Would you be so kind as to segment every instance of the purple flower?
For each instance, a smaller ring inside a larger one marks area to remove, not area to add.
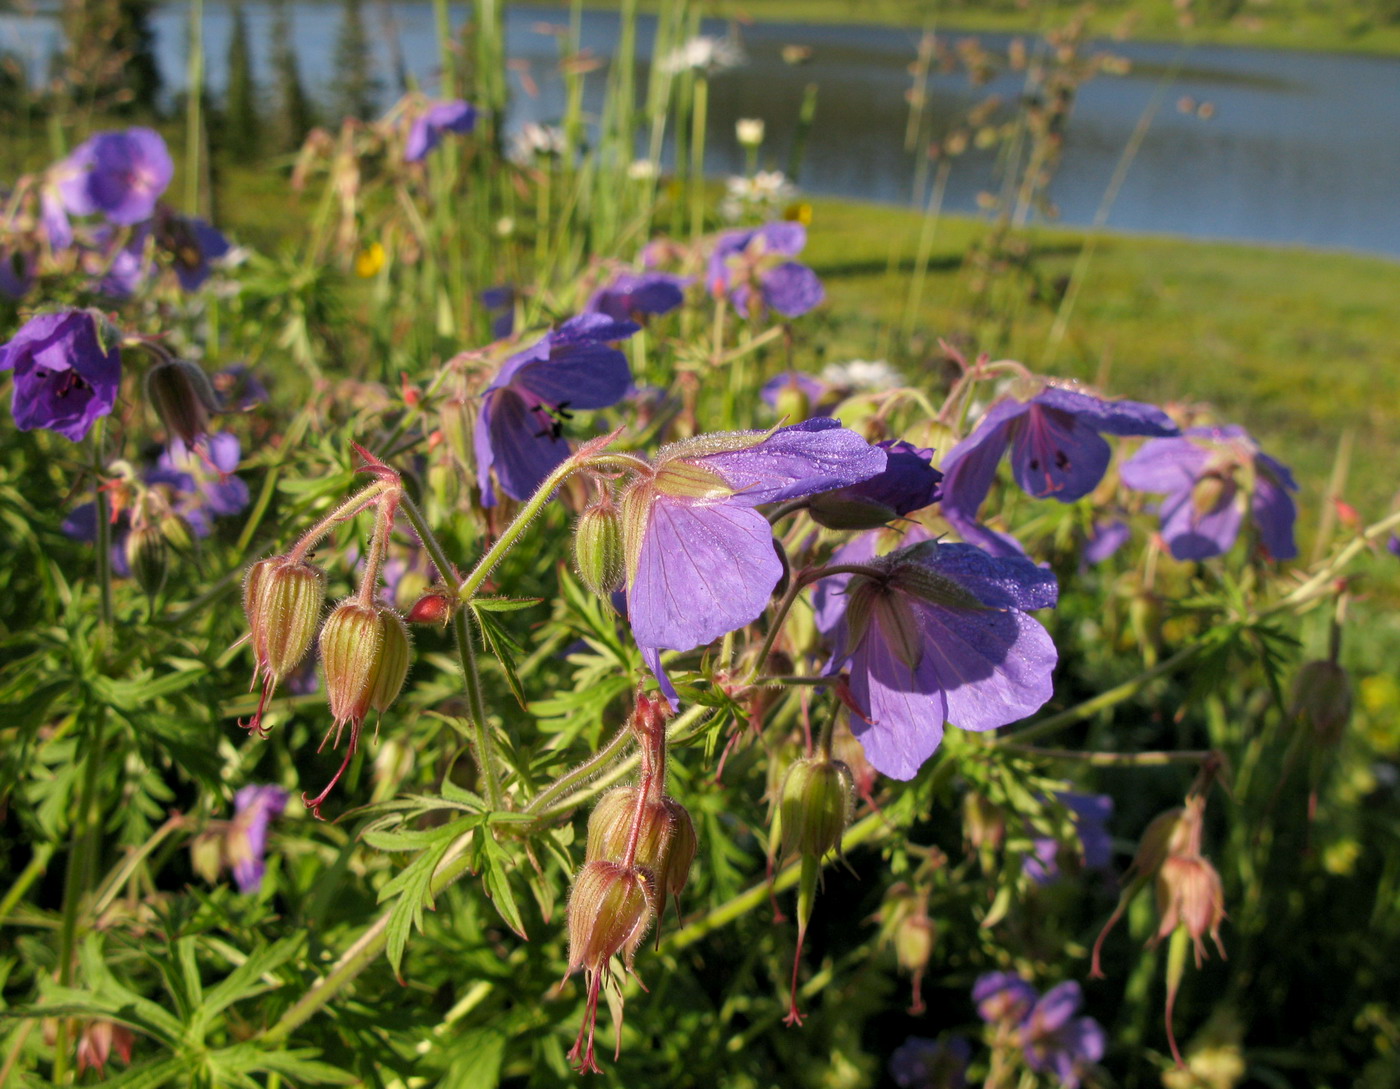
[[[1113,799],[1107,795],[1088,795],[1071,792],[1057,792],[1055,798],[1070,814],[1079,842],[1079,850],[1085,869],[1106,869],[1112,860],[1112,841],[1106,825],[1113,812]],[[1052,837],[1034,837],[1032,844],[1032,853],[1024,859],[1023,870],[1036,884],[1047,885],[1060,876],[1060,842]]]
[[[975,982],[972,997],[977,1006],[979,1015],[984,1022],[994,1025],[1007,1026],[1019,1025],[1027,1016],[1035,1005],[1037,998],[1036,990],[1017,974],[1008,972],[993,972],[981,975]]]
[[[1097,520],[1080,556],[1084,564],[1097,564],[1106,560],[1116,553],[1131,538],[1131,531],[1126,522],[1116,518]]]
[[[829,384],[811,375],[797,371],[787,371],[767,381],[760,391],[761,399],[781,414],[788,413],[790,418],[804,419],[817,416],[829,416],[837,398],[833,396],[834,390]]]
[[[622,500],[627,577],[627,608],[635,639],[669,697],[675,697],[659,666],[660,649],[684,651],[701,646],[758,618],[784,572],[768,521],[754,507],[855,483],[881,472],[887,455],[832,419],[819,419],[769,432],[741,432],[704,436],[662,448],[650,474],[629,487]]]
[[[806,313],[824,301],[824,290],[819,279],[811,269],[797,262],[783,259],[794,256],[805,247],[806,228],[794,222],[775,222],[753,229],[728,232],[720,236],[710,259],[707,274],[707,286],[717,298],[727,294],[734,306],[745,314],[770,309],[790,319]]]
[[[157,217],[156,235],[157,245],[170,256],[178,280],[183,290],[192,293],[202,287],[211,274],[211,262],[224,257],[230,252],[231,246],[226,237],[216,228],[201,218],[168,213]]]
[[[942,474],[931,466],[933,449],[921,449],[901,440],[886,440],[875,445],[887,452],[886,470],[860,483],[812,496],[807,503],[808,512],[817,523],[827,528],[851,530],[877,528],[896,518],[927,507],[938,499]]]
[[[121,375],[120,352],[114,344],[106,343],[97,318],[91,311],[70,309],[37,315],[30,319],[7,344],[0,346],[0,371],[13,370],[12,413],[19,429],[47,428],[76,442],[85,438],[96,419],[110,413],[116,401]]]
[[[626,393],[632,380],[624,353],[608,343],[632,336],[640,327],[629,321],[615,321],[601,314],[584,314],[574,317],[526,349],[511,356],[484,393],[473,441],[483,504],[491,507],[496,501],[490,472],[506,495],[523,501],[569,453],[562,422],[570,418],[572,409],[597,409],[616,404]]]
[[[498,340],[508,338],[514,330],[514,311],[516,295],[515,287],[509,285],[501,285],[483,290],[480,294],[481,303],[489,311],[493,313],[491,327],[493,338]]]
[[[99,213],[115,225],[133,225],[152,217],[157,201],[167,188],[173,176],[173,164],[162,136],[150,129],[138,128],[100,133],[81,144],[60,167],[59,189],[68,212],[80,215]]]
[[[211,516],[231,516],[246,509],[251,499],[246,482],[233,474],[241,458],[241,446],[236,436],[228,432],[220,432],[207,437],[202,444],[203,452],[189,450],[179,438],[173,439],[157,461],[156,467],[147,476],[147,482],[181,477],[189,483],[181,489],[186,497],[176,510],[202,538],[212,531]]]
[[[94,278],[92,289],[112,300],[124,301],[135,295],[149,283],[156,273],[150,242],[152,233],[150,223],[142,223],[128,233],[105,227],[98,228],[93,234],[96,249],[84,249],[83,266]],[[122,244],[114,248],[116,241],[125,239]]]
[[[1054,606],[1058,596],[1054,576],[1021,557],[993,557],[973,546],[924,541],[875,559],[875,535],[867,534],[835,553],[833,564],[869,564],[870,574],[838,574],[820,582],[816,598],[816,621],[834,649],[827,671],[849,668],[851,693],[864,718],[852,714],[852,728],[874,768],[891,777],[909,780],[940,745],[947,722],[976,732],[1022,719],[1042,706],[1052,694],[1051,674],[1058,656],[1046,629],[1023,611]]]
[[[596,292],[585,307],[586,311],[601,313],[617,321],[638,320],[644,315],[662,315],[679,307],[684,302],[684,288],[691,282],[690,278],[664,273],[620,273],[610,284]]]
[[[226,857],[240,892],[246,895],[260,891],[265,869],[265,859],[268,825],[274,817],[281,815],[288,799],[288,793],[275,785],[247,785],[235,794],[235,814],[229,825],[225,847]]]
[[[1010,448],[1013,477],[1024,490],[1035,497],[1070,502],[1087,495],[1101,480],[1111,459],[1111,449],[1101,434],[1162,436],[1177,434],[1178,428],[1159,408],[1138,402],[1104,400],[1081,392],[1048,385],[1027,399],[1011,397],[992,406],[973,433],[953,448],[943,460],[943,515],[964,537],[1005,556],[1015,552],[1015,543],[978,525],[976,515],[991,486],[1003,454]]]
[[[1298,488],[1288,468],[1262,452],[1243,427],[1191,428],[1180,437],[1152,440],[1121,466],[1122,483],[1136,490],[1166,493],[1160,505],[1161,531],[1173,557],[1180,560],[1203,560],[1226,552],[1239,534],[1246,508],[1251,513],[1263,547],[1274,560],[1288,560],[1298,555],[1293,535],[1296,509],[1289,492]]]
[[[235,363],[213,374],[211,380],[226,412],[244,412],[268,400],[268,390],[254,371],[245,364]]]
[[[471,132],[475,124],[477,113],[475,107],[461,99],[433,103],[413,121],[407,141],[404,155],[405,161],[412,163],[421,161],[438,146],[444,133],[449,132],[464,134]]]
[[[902,1089],[962,1089],[966,1084],[966,1071],[971,1055],[970,1044],[960,1036],[953,1035],[935,1040],[911,1036],[892,1053],[888,1065],[891,1078]]]
[[[15,300],[23,298],[33,286],[37,260],[34,251],[17,246],[12,247],[0,247],[0,295]]]
[[[1105,1034],[1097,1021],[1089,1017],[1075,1017],[1082,1003],[1082,994],[1078,982],[1066,981],[1046,992],[1035,1004],[1021,1027],[1021,1043],[1028,1066],[1037,1073],[1054,1073],[1061,1085],[1072,1088],[1078,1085],[1084,1068],[1102,1058],[1105,1047]]]

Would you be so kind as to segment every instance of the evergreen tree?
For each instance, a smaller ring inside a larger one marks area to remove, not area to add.
[[[253,73],[246,20],[241,0],[235,0],[231,10],[231,26],[227,58],[228,81],[224,107],[222,142],[229,152],[241,159],[253,158],[262,153],[261,124],[257,100],[258,92]]]
[[[302,83],[297,56],[295,51],[291,17],[286,0],[273,0],[274,17],[272,30],[273,50],[272,61],[275,75],[277,147],[281,150],[292,150],[299,146],[316,122],[315,111]]]
[[[335,74],[331,86],[333,112],[338,117],[354,117],[367,121],[374,113],[379,85],[374,73],[374,62],[361,8],[361,0],[345,0],[343,14],[335,45],[333,64]]]
[[[61,18],[64,39],[63,76],[73,100],[105,109],[153,112],[162,82],[154,51],[154,35],[149,23],[155,0],[64,0]]]

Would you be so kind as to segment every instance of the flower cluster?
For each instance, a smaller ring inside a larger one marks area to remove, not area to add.
[[[1060,1085],[1073,1089],[1078,1085],[1090,1066],[1102,1059],[1105,1048],[1105,1034],[1098,1022],[1087,1016],[1076,1017],[1083,1000],[1079,983],[1072,981],[1063,982],[1039,996],[1029,983],[1013,973],[993,972],[979,977],[973,989],[973,998],[980,1016],[994,1035],[994,1046],[1013,1040],[1027,1068],[1036,1073],[1052,1074]]]

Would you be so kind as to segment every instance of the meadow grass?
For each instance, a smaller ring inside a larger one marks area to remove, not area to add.
[[[1230,18],[1199,18],[1194,26],[1184,27],[1179,23],[1177,6],[1169,0],[1139,0],[1130,4],[1111,1],[1094,5],[1087,22],[1094,36],[1130,35],[1139,40],[1185,41],[1190,44],[1393,55],[1400,52],[1400,24],[1378,17],[1376,7],[1352,2],[1325,3],[1314,0],[1278,0],[1265,4],[1248,4]],[[1032,4],[992,3],[976,0],[709,0],[704,9],[707,16],[745,22],[775,22],[932,27],[949,32],[1037,33],[1068,18],[1085,6],[1073,0],[1041,0]],[[589,0],[585,7],[615,10],[617,0]],[[660,9],[662,0],[641,0],[640,10],[653,13]],[[561,0],[538,0],[544,6],[568,6]]]
[[[1183,400],[1211,402],[1225,420],[1243,422],[1306,481],[1326,481],[1343,431],[1353,430],[1358,451],[1345,494],[1354,504],[1382,505],[1396,489],[1393,467],[1400,452],[1400,363],[1394,355],[1394,300],[1400,290],[1400,266],[1381,258],[1297,249],[1106,234],[1097,237],[1083,287],[1052,369],[1067,376],[1101,384],[1115,393],[1151,401]],[[902,321],[921,217],[909,210],[819,199],[815,202],[809,256],[829,286],[832,340],[822,348],[831,357],[867,352]],[[968,278],[961,256],[986,228],[977,220],[946,216],[939,225],[921,306],[915,319],[928,351],[944,336],[975,352],[979,348],[969,316]],[[1024,299],[1005,344],[986,348],[1041,368],[1058,298]],[[1046,226],[1034,232],[1043,282],[1067,276],[1091,234]]]

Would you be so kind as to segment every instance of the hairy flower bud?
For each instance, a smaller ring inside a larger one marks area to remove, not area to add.
[[[326,576],[324,571],[304,561],[293,561],[285,557],[274,557],[257,562],[250,568],[244,584],[244,603],[258,672],[275,686],[301,662],[315,637],[325,599]]]
[[[623,585],[626,569],[621,514],[610,498],[606,497],[584,509],[577,521],[573,540],[575,566],[581,580],[590,591],[604,599]]]
[[[839,846],[841,837],[850,821],[854,805],[854,787],[851,772],[845,764],[828,759],[808,758],[793,763],[784,781],[780,804],[779,819],[784,856],[803,855],[819,859]]]
[[[321,653],[329,705],[336,723],[362,723],[370,709],[380,665],[383,658],[385,624],[381,617],[381,609],[348,599],[337,606],[326,620],[321,633]]]
[[[146,374],[145,385],[146,395],[158,417],[170,433],[183,441],[187,447],[193,447],[198,440],[207,434],[210,416],[219,411],[218,397],[209,378],[201,367],[186,360],[171,360],[157,365]]]
[[[576,878],[568,903],[569,973],[582,968],[594,973],[603,971],[613,955],[622,955],[629,970],[636,950],[656,913],[656,890],[654,875],[645,867],[627,867],[616,861],[595,859],[586,863]]]
[[[667,896],[673,899],[679,917],[679,897],[685,886],[698,846],[694,824],[686,808],[670,796],[664,795],[658,800],[643,803],[635,855],[635,863],[649,868],[654,876],[656,893],[662,909]],[[625,857],[633,822],[637,817],[637,787],[620,787],[608,792],[599,802],[589,820],[586,859],[622,862]]]
[[[132,576],[148,598],[154,598],[164,585],[169,570],[167,541],[158,526],[148,524],[131,530],[125,541],[125,556]]]
[[[1219,927],[1225,916],[1221,878],[1212,864],[1200,855],[1184,854],[1167,857],[1158,873],[1156,888],[1160,920],[1156,940],[1167,937],[1180,926],[1184,926],[1193,943],[1198,968],[1204,957],[1204,937],[1208,932],[1223,958],[1224,952],[1219,935]]]
[[[1296,677],[1293,690],[1292,712],[1295,718],[1312,729],[1317,740],[1324,745],[1332,746],[1339,743],[1352,711],[1351,687],[1347,673],[1341,665],[1327,658],[1304,663]]]
[[[375,666],[370,696],[370,708],[380,712],[387,710],[401,690],[407,675],[411,656],[411,641],[405,621],[395,612],[386,608],[380,608],[379,615],[382,632],[381,651]]]
[[[409,610],[406,619],[411,624],[429,624],[444,626],[450,621],[455,609],[456,600],[452,595],[436,590],[430,590],[418,599]]]

